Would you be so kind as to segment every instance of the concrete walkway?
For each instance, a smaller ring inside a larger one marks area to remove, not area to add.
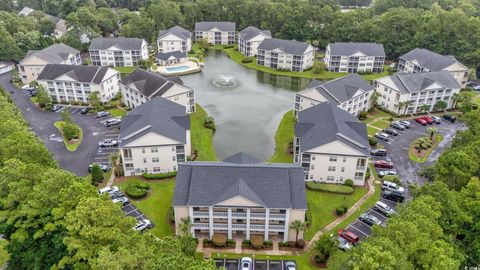
[[[114,173],[113,169],[112,167],[112,172],[109,179],[107,184],[106,187],[110,187],[113,183],[115,178],[115,171]]]
[[[312,248],[314,244],[321,236],[329,231],[338,225],[353,214],[357,210],[362,206],[365,201],[371,197],[375,192],[374,178],[371,176],[367,183],[369,187],[369,191],[356,202],[352,207],[348,209],[348,212],[344,215],[338,218],[326,226],[324,227],[315,234],[309,242],[306,248],[307,250]]]

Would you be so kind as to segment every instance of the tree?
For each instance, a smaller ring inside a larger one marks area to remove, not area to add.
[[[187,218],[183,218],[181,219],[181,223],[179,226],[179,235],[182,236],[191,236],[191,232],[192,224],[191,220],[188,216]]]
[[[95,111],[99,111],[101,107],[101,103],[99,95],[99,93],[93,90],[89,96],[89,100],[90,104],[94,109]]]
[[[116,150],[114,153],[113,151],[109,157],[109,159],[112,165],[112,170],[115,174],[116,170],[116,169],[118,165],[118,163],[120,159],[120,155]]]
[[[376,108],[378,105],[378,99],[380,98],[381,94],[379,92],[375,91],[374,91],[372,95],[370,97],[370,101],[372,105],[373,108]]]
[[[405,115],[408,108],[408,106],[410,106],[413,102],[410,100],[406,100],[408,101],[399,102],[398,105],[398,112],[396,113],[400,114],[400,112],[403,108],[403,112],[402,115]]]
[[[424,104],[419,107],[421,112],[428,112],[430,110],[431,106],[427,104]]]
[[[51,103],[52,101],[51,97],[43,86],[44,85],[38,85],[37,88],[37,100],[39,104],[40,107],[44,107]]]
[[[438,133],[438,128],[434,127],[431,127],[427,128],[426,132],[430,139],[430,141],[433,141],[433,136]]]
[[[92,181],[94,183],[102,181],[104,178],[103,172],[101,168],[98,164],[93,164],[91,169]]]
[[[290,224],[290,228],[294,230],[295,230],[296,234],[296,242],[298,242],[298,237],[299,233],[304,231],[306,228],[306,223],[299,220],[295,220]]]
[[[315,61],[312,68],[312,73],[315,74],[320,74],[324,72],[325,70],[325,64],[321,61]]]
[[[0,60],[8,60],[6,61],[15,60],[19,60],[22,58],[23,54],[21,50],[18,46],[14,38],[6,31],[5,27],[1,24],[0,25],[0,44],[4,44],[0,47]]]
[[[70,141],[74,139],[78,139],[80,135],[80,130],[78,126],[70,122],[66,122],[63,126],[62,128],[62,132],[65,137],[66,141]]]
[[[2,239],[0,239],[0,267],[6,266],[4,265],[9,261],[10,257],[10,255],[7,250],[7,246],[8,242],[6,240]]]
[[[417,150],[419,154],[420,154],[423,149],[427,149],[431,144],[428,138],[422,137],[420,138],[419,138],[414,142],[414,146]]]
[[[447,102],[442,100],[437,101],[434,105],[434,110],[438,111],[442,111],[446,109],[448,106]]]
[[[64,122],[69,123],[73,123],[73,120],[71,115],[70,112],[66,111],[62,111],[60,114],[60,115],[62,118]]]

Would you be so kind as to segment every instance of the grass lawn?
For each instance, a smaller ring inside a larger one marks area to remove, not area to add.
[[[172,236],[174,235],[173,227],[170,225],[168,216],[172,201],[175,184],[175,180],[163,180],[159,181],[145,180],[141,177],[128,177],[128,179],[120,184],[121,190],[125,189],[129,182],[137,180],[145,182],[150,185],[150,190],[148,195],[144,199],[138,200],[131,200],[133,204],[137,206],[155,225],[150,231],[159,237]]]
[[[304,238],[308,240],[312,238],[314,234],[325,226],[334,221],[337,217],[335,213],[335,209],[340,206],[345,205],[350,207],[356,202],[365,194],[367,193],[367,189],[362,187],[355,187],[353,195],[346,195],[334,194],[323,192],[308,190],[306,190],[307,201],[312,218],[312,223],[309,228],[305,231]]]
[[[443,139],[443,135],[439,134],[435,134],[434,139],[435,143],[429,148],[425,151],[422,150],[421,156],[418,155],[418,150],[414,148],[416,147],[414,145],[416,140],[412,141],[412,142],[409,147],[409,159],[415,162],[422,163],[426,161],[431,153],[438,145]]]
[[[63,135],[63,127],[66,123],[63,121],[56,121],[54,124],[55,127],[59,130],[63,137],[64,141],[64,143],[68,151],[72,152],[76,150],[80,145],[82,141],[83,136],[83,132],[81,128],[78,126],[77,126],[80,131],[79,133],[79,137],[77,140],[73,141],[67,141],[65,137]]]
[[[217,161],[216,153],[214,148],[213,141],[214,132],[210,129],[204,128],[204,118],[208,115],[206,111],[198,104],[196,104],[196,112],[190,114],[191,130],[191,134],[192,151],[195,150],[198,152],[198,161]]]
[[[476,103],[476,104],[480,105],[480,94],[478,94],[478,95],[472,98],[472,102]]]
[[[380,132],[380,130],[378,130],[373,127],[368,126],[367,128],[368,134],[368,135],[373,137],[373,135],[374,137],[376,133]]]
[[[30,99],[32,103],[38,103],[38,98],[35,96],[31,96]]]
[[[123,109],[117,107],[115,108],[105,110],[111,114],[111,116],[116,117],[121,117],[127,114],[127,111]]]
[[[389,128],[389,122],[386,122],[381,120],[377,120],[370,123],[370,125],[371,125],[378,128],[383,129],[387,128],[388,126]]]
[[[289,152],[289,143],[293,142],[295,118],[291,109],[290,111],[286,112],[283,117],[280,123],[277,131],[275,137],[275,143],[276,145],[274,154],[268,162],[281,163],[293,163],[293,156]]]
[[[129,74],[135,71],[138,67],[115,67],[113,68],[121,73]]]

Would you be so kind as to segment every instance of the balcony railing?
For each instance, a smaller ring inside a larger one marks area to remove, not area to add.
[[[232,217],[239,218],[246,218],[247,216],[247,214],[245,213],[236,212],[232,212]]]
[[[354,180],[363,180],[364,179],[362,175],[362,177],[356,176],[355,175]]]
[[[209,213],[205,211],[194,211],[193,213],[193,217],[207,217],[207,218],[209,217]]]
[[[286,217],[286,215],[284,214],[271,214],[270,213],[269,218],[274,219],[285,219]]]
[[[213,217],[228,217],[228,212],[213,212]]]
[[[214,228],[219,229],[228,229],[228,224],[214,223],[213,226]]]
[[[269,225],[269,230],[283,230],[285,229],[285,225]]]
[[[250,230],[263,230],[265,229],[265,225],[250,225]]]
[[[364,166],[356,166],[356,170],[365,170],[366,167]]]
[[[259,218],[263,219],[265,218],[265,214],[263,213],[250,213],[250,218],[258,219]]]
[[[232,229],[246,229],[246,224],[232,224]]]
[[[209,229],[209,224],[207,223],[194,223],[193,226],[196,229]]]

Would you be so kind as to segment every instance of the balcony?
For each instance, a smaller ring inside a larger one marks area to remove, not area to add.
[[[213,226],[213,228],[218,229],[228,229],[228,224],[216,223],[214,223]]]
[[[263,213],[251,213],[250,216],[250,218],[257,219],[263,219],[265,218],[265,214]]]
[[[265,229],[265,225],[252,225],[251,223],[250,228],[250,230],[263,230]]]
[[[228,212],[213,212],[213,217],[228,217]]]
[[[356,176],[355,175],[354,180],[360,180],[360,181],[364,179],[363,175],[362,177]]]
[[[131,161],[134,159],[131,157],[124,157],[124,161]]]
[[[246,218],[247,216],[247,214],[243,212],[232,212],[232,217],[237,218]]]
[[[246,224],[232,224],[232,229],[244,229],[248,228],[246,226]]]
[[[286,217],[286,215],[284,214],[271,214],[270,213],[269,218],[274,219],[285,219]]]
[[[207,223],[197,223],[193,224],[194,229],[209,229],[209,224]]]
[[[361,171],[365,170],[366,167],[364,166],[356,166],[356,170],[363,170]]]
[[[209,215],[209,212],[205,211],[194,211],[193,214],[194,219],[196,217],[207,217],[208,219]]]
[[[281,231],[285,230],[285,225],[269,225],[269,230],[281,230]]]

